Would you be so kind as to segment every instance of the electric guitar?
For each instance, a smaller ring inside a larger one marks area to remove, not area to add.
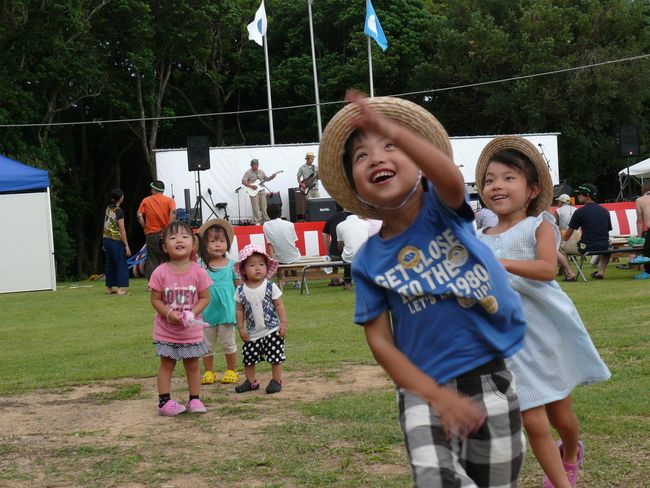
[[[313,173],[310,176],[302,180],[299,185],[300,192],[305,195],[312,189],[316,187],[318,183],[316,179],[317,173]]]
[[[260,179],[256,179],[252,184],[256,186],[255,190],[247,186],[244,186],[243,188],[247,194],[251,197],[255,196],[265,187],[263,183]],[[280,170],[282,171],[277,171],[267,178],[267,180],[270,179],[276,175],[281,173],[284,171]]]

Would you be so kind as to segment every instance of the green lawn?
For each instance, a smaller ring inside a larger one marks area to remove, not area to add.
[[[0,392],[6,398],[36,389],[45,390],[123,378],[154,378],[159,364],[150,341],[153,313],[143,280],[131,280],[131,293],[124,297],[105,295],[102,283],[60,283],[57,292],[37,292],[0,295],[0,342],[3,352],[0,373]],[[596,345],[614,375],[609,382],[577,389],[574,394],[575,407],[588,448],[588,466],[579,485],[598,487],[633,487],[650,486],[647,475],[650,471],[650,283],[631,280],[634,271],[609,268],[606,280],[562,284],[575,302]],[[265,434],[283,440],[283,448],[269,450],[265,456],[231,460],[218,459],[208,467],[194,466],[192,472],[236,486],[246,486],[245,474],[251,463],[270,472],[267,486],[411,486],[407,470],[394,473],[358,467],[405,462],[392,391],[376,391],[354,391],[317,402],[299,402],[283,406],[301,419],[288,415],[285,423],[266,427]],[[341,374],[358,364],[375,364],[359,327],[352,325],[353,294],[321,282],[311,285],[312,296],[301,296],[298,290],[287,288],[284,299],[289,319],[287,370],[313,375]],[[135,480],[142,474],[142,486],[160,486],[141,472],[150,464],[141,462],[145,453],[101,452],[101,456],[116,460],[129,459],[111,484],[99,482],[103,472],[95,473],[92,484],[99,486],[121,486],[120,481]],[[520,486],[541,486],[541,472],[529,451]],[[96,400],[107,402],[124,400],[141,393],[137,387],[128,387]],[[22,479],[17,465],[0,462],[0,480]],[[246,419],[252,414],[233,404],[229,415]],[[17,446],[6,440],[0,443],[0,455],[14,452]],[[70,474],[74,486],[84,486],[83,479]],[[61,451],[62,460],[80,455]],[[90,448],[85,455],[92,458],[94,451]],[[221,408],[228,409],[227,398]]]

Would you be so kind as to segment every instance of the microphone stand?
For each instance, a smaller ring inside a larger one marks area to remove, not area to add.
[[[241,215],[240,196],[240,191],[242,187],[241,186],[234,190],[234,191],[238,196],[238,225],[240,225],[242,224],[241,219]]]
[[[539,143],[538,144],[538,145],[540,148],[541,153],[546,163],[549,170],[550,172],[551,170],[550,165],[550,161],[545,154],[543,146],[543,144]]]

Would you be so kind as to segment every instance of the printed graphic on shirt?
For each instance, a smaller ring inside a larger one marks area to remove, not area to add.
[[[198,301],[198,292],[196,287],[192,285],[188,286],[173,286],[164,288],[162,294],[164,303],[171,307],[172,310],[179,311],[190,310],[194,304]]]
[[[497,299],[490,294],[491,286],[487,270],[481,263],[472,263],[466,248],[456,237],[450,229],[446,229],[428,243],[426,250],[410,245],[403,247],[398,254],[398,264],[384,273],[375,277],[375,284],[397,292],[412,315],[419,312],[439,301],[455,296],[462,307],[469,308],[478,303],[490,314],[496,313],[499,307]]]

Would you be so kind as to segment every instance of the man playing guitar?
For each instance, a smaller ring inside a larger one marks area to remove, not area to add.
[[[305,157],[306,163],[299,168],[297,175],[297,180],[301,193],[304,194],[306,198],[316,198],[320,197],[318,184],[319,178],[317,166],[314,163],[315,156],[313,152],[308,152]]]
[[[254,223],[260,225],[269,220],[267,213],[267,203],[264,185],[265,182],[274,179],[279,172],[274,173],[268,177],[263,171],[259,169],[259,163],[258,159],[252,159],[250,164],[251,168],[244,175],[241,181],[250,197]]]

